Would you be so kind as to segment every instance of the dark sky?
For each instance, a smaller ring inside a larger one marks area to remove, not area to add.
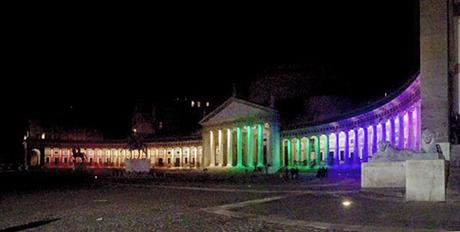
[[[172,98],[180,93],[223,99],[231,94],[232,83],[237,83],[239,91],[244,92],[251,80],[267,67],[293,63],[322,67],[334,73],[334,82],[343,84],[346,93],[352,97],[365,100],[395,88],[405,81],[418,70],[418,7],[415,0],[401,1],[329,1],[319,4],[285,5],[214,5],[170,7],[159,6],[145,9],[141,12],[129,9],[98,8],[92,12],[82,11],[70,13],[65,10],[49,13],[41,12],[32,16],[26,13],[16,14],[8,19],[3,35],[3,55],[5,68],[2,77],[2,89],[0,101],[4,118],[2,122],[2,143],[8,147],[13,147],[21,136],[20,123],[31,115],[52,115],[73,105],[80,113],[85,112],[94,116],[94,123],[103,122],[105,127],[112,128],[122,123],[136,102],[159,101]],[[328,89],[326,84],[321,88]]]

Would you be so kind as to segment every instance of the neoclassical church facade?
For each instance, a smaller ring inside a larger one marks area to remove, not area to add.
[[[429,129],[436,135],[436,142],[440,144],[448,158],[453,144],[450,138],[455,131],[451,131],[449,126],[453,123],[451,115],[459,116],[460,110],[459,95],[460,86],[458,70],[460,57],[459,42],[460,13],[458,1],[428,0],[420,0],[420,73],[412,78],[398,90],[378,101],[361,108],[327,121],[293,124],[281,128],[279,112],[272,107],[264,106],[233,97],[230,98],[201,120],[201,136],[183,138],[161,139],[145,141],[147,149],[143,150],[128,149],[126,140],[93,142],[81,141],[75,142],[40,139],[29,140],[26,144],[26,163],[47,168],[70,168],[72,164],[72,156],[73,148],[78,147],[86,156],[87,166],[97,168],[122,168],[126,159],[138,157],[149,159],[152,168],[200,169],[207,168],[211,170],[251,170],[258,167],[266,169],[273,173],[284,167],[296,167],[307,170],[325,166],[333,168],[358,168],[377,152],[379,141],[388,141],[394,148],[420,151],[422,130]]]

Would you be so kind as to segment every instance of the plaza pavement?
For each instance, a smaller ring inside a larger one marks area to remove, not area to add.
[[[460,230],[460,201],[444,203],[425,203],[405,202],[401,190],[362,191],[359,187],[359,179],[355,176],[338,176],[321,179],[303,175],[299,180],[281,180],[275,176],[269,177],[241,177],[235,180],[231,177],[207,175],[193,180],[167,177],[162,179],[144,178],[120,178],[106,177],[75,179],[69,184],[66,179],[61,180],[64,187],[54,185],[28,189],[2,191],[0,198],[0,228],[12,231],[23,229],[42,231],[324,231],[328,230],[352,231]],[[348,206],[342,205],[345,200],[352,203]]]

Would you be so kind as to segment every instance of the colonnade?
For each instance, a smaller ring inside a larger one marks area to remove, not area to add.
[[[125,159],[140,158],[149,159],[152,167],[192,167],[196,168],[200,166],[203,152],[202,146],[174,146],[170,147],[150,147],[145,150],[132,150],[121,148],[80,148],[85,157],[85,161],[89,166],[100,167],[123,167],[124,165]],[[45,165],[49,167],[64,167],[71,166],[73,162],[73,153],[72,148],[52,147],[45,147]],[[76,162],[81,162],[81,159],[77,159]]]
[[[263,167],[270,162],[270,158],[269,154],[270,146],[269,140],[270,134],[270,127],[268,123],[259,123],[250,125],[230,127],[216,128],[209,130],[209,167],[247,167],[251,168],[256,167]]]
[[[378,145],[379,141],[388,141],[391,146],[397,149],[406,149],[420,151],[421,130],[420,119],[420,103],[413,106],[406,110],[375,122],[366,123],[360,126],[340,128],[335,131],[329,131],[319,134],[282,138],[282,163],[284,166],[293,167],[317,168],[324,165],[329,166],[360,167],[360,162],[368,162],[369,157],[378,152]]]

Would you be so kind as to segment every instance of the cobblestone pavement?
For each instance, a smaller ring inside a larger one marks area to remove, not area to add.
[[[0,194],[0,229],[28,229],[40,231],[264,231],[311,231],[340,230],[353,231],[360,230],[373,231],[377,230],[390,231],[412,229],[460,229],[460,202],[442,203],[405,203],[400,192],[391,190],[387,192],[362,192],[359,187],[359,180],[346,177],[321,179],[305,178],[300,180],[270,183],[270,179],[259,184],[255,181],[230,184],[226,182],[214,181],[199,182],[159,181],[142,179],[121,179],[101,178],[87,185],[63,188],[35,189],[31,191],[13,191]],[[345,199],[351,201],[351,205],[345,208],[342,204]]]

